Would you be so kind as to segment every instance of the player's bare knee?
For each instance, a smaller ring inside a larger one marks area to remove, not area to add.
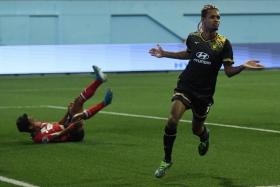
[[[83,100],[80,96],[78,97],[76,97],[74,101],[74,105],[82,105],[84,101]]]
[[[75,114],[81,112],[82,112],[83,108],[83,103],[82,98],[78,97],[74,99],[74,101],[73,105],[70,110],[71,115],[72,114]]]
[[[180,119],[172,115],[172,116],[169,117],[168,120],[167,124],[169,125],[170,123],[170,127],[172,125],[178,126],[177,125]]]
[[[175,118],[169,117],[169,118],[165,127],[165,134],[168,135],[175,135],[177,131],[177,126],[178,122]]]

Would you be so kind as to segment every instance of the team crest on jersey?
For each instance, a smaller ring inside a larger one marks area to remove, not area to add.
[[[219,51],[221,51],[223,49],[226,39],[224,36],[218,34],[216,38],[209,43],[212,50]]]

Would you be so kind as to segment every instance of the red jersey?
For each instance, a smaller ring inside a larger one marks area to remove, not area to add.
[[[40,143],[57,142],[63,142],[67,141],[67,136],[63,136],[58,138],[53,141],[52,138],[52,136],[56,133],[60,132],[64,129],[63,125],[62,125],[58,123],[57,122],[53,123],[42,122],[41,126],[40,127],[41,129],[39,131],[35,132],[32,138],[35,143]]]

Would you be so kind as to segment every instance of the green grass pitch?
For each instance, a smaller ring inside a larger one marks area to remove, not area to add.
[[[83,142],[40,145],[33,144],[29,136],[18,132],[15,125],[16,118],[25,111],[37,119],[48,121],[58,121],[63,115],[65,110],[41,107],[41,105],[67,106],[94,77],[90,74],[81,75],[12,76],[0,76],[0,176],[6,177],[44,187],[75,187],[132,186],[155,187],[159,186],[208,187],[239,187],[273,185],[280,185],[280,151],[279,147],[280,133],[274,133],[214,126],[209,125],[211,140],[209,152],[206,156],[200,157],[197,152],[198,138],[191,134],[191,125],[184,122],[180,123],[173,152],[173,159],[174,163],[164,178],[158,180],[154,176],[154,172],[163,157],[162,138],[165,120],[133,117],[100,113],[85,123],[86,136]],[[280,132],[280,70],[267,70],[265,71],[246,71],[235,77],[229,79],[221,71],[218,79],[215,97],[215,103],[211,109],[207,122],[275,130]],[[85,108],[102,100],[106,88],[111,88],[115,94],[112,104],[103,111],[152,116],[167,118],[169,113],[171,96],[180,72],[170,72],[168,73],[131,73],[125,74],[109,73],[109,80],[99,88],[94,97],[87,102]],[[191,120],[191,112],[187,111],[184,116],[183,120]],[[14,186],[9,184],[0,181],[0,186]],[[16,108],[16,106],[33,106],[30,108]]]

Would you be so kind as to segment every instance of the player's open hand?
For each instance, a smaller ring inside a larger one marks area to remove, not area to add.
[[[260,61],[256,60],[249,60],[243,64],[244,67],[248,69],[264,69],[265,68],[261,63],[260,65]]]
[[[150,49],[149,52],[151,55],[159,58],[163,57],[164,50],[162,48],[158,43],[156,48],[154,48]]]

